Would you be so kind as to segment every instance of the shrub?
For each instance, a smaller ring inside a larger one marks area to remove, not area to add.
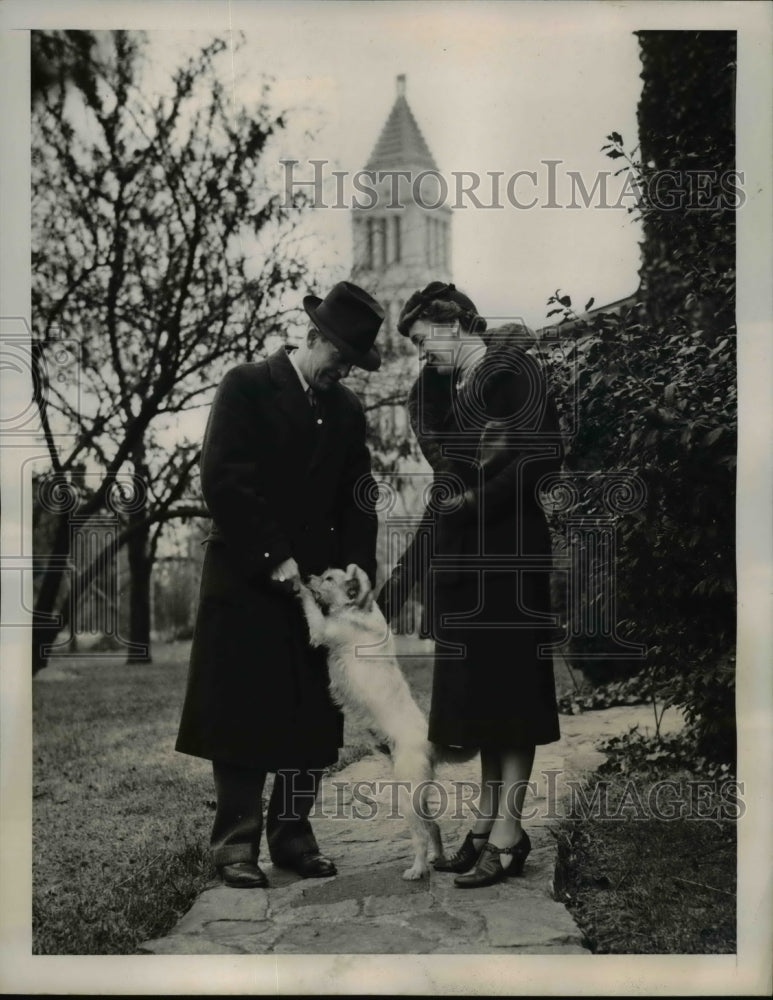
[[[735,207],[724,186],[734,165],[733,123],[736,39],[733,32],[639,32],[644,84],[639,109],[641,152],[626,152],[622,135],[611,133],[603,150],[627,172],[639,197],[635,209],[643,225],[641,284],[635,300],[617,314],[601,313],[583,319],[572,310],[570,297],[556,293],[548,302],[569,322],[574,341],[564,355],[551,354],[550,371],[558,402],[566,410],[575,394],[578,398],[578,431],[568,443],[567,466],[576,473],[597,470],[599,482],[610,472],[634,474],[643,484],[646,499],[640,508],[617,518],[616,614],[623,637],[649,645],[648,666],[657,671],[664,699],[683,708],[703,754],[720,762],[734,759],[733,653],[735,637],[736,330],[734,320]],[[679,211],[665,211],[655,183],[660,171],[669,169],[686,181],[696,169],[708,180],[700,203]],[[595,681],[627,676],[641,663],[577,660],[577,664]],[[592,585],[582,597],[586,605],[599,602],[601,592]],[[585,651],[580,640],[574,646],[575,656]]]

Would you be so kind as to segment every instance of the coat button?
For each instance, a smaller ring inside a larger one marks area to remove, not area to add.
[[[317,422],[318,425],[321,425],[323,422],[324,421],[320,418],[318,418],[316,422]]]
[[[269,553],[267,552],[265,552],[264,555],[265,558],[269,558]]]

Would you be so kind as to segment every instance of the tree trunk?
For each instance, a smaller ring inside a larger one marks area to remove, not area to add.
[[[32,628],[32,671],[34,675],[47,666],[48,658],[44,651],[46,647],[54,643],[62,625],[52,623],[50,619],[57,611],[57,600],[61,590],[64,573],[64,563],[69,553],[70,515],[62,512],[58,518],[51,547],[47,554],[51,561],[44,572],[34,605]]]
[[[129,642],[133,645],[127,657],[127,663],[147,663],[152,662],[150,647],[151,614],[150,595],[150,585],[152,569],[152,561],[148,556],[149,529],[143,529],[134,534],[127,543],[130,577]]]
[[[152,662],[150,641],[151,619],[151,578],[153,563],[150,541],[151,531],[147,525],[132,533],[127,542],[127,549],[130,577],[129,639],[131,646],[127,659],[127,664]],[[148,471],[145,463],[144,444],[140,443],[133,454],[134,472],[139,499],[129,514],[129,528],[143,521],[148,517],[147,498]]]

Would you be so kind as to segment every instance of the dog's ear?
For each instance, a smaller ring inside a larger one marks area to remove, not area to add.
[[[360,608],[371,611],[373,599],[369,580],[367,574],[357,565],[353,563],[347,566],[344,587],[347,598]]]
[[[373,603],[373,593],[367,573],[359,567],[356,567],[356,574],[358,582],[359,596],[356,603],[358,607],[369,613],[372,609]]]
[[[344,591],[348,600],[356,603],[360,593],[360,581],[358,577],[358,566],[351,562],[347,567],[345,572],[344,587]]]

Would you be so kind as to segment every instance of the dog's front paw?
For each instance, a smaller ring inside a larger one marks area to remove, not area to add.
[[[428,874],[429,870],[426,864],[415,861],[413,865],[403,873],[402,878],[409,881],[416,881],[421,879]]]

